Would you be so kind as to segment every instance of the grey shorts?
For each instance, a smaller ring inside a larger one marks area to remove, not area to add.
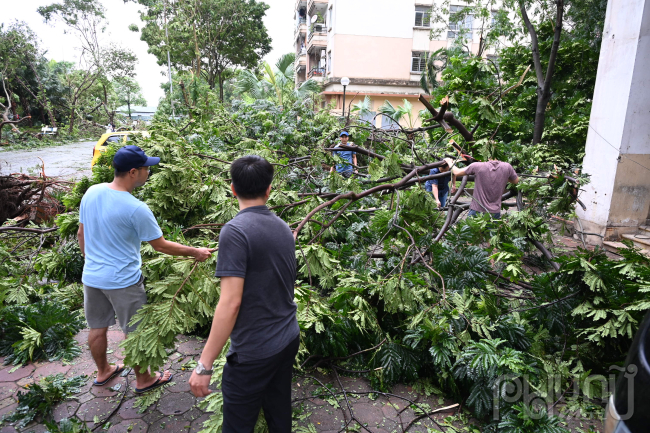
[[[124,288],[107,290],[95,288],[84,285],[84,304],[85,316],[88,324],[91,329],[104,328],[108,327],[116,323],[115,316],[116,316],[123,331],[127,333],[135,330],[137,326],[128,326],[128,324],[137,311],[146,303],[147,299],[142,276],[137,284]]]

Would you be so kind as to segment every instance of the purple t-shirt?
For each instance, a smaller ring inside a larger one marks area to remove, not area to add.
[[[508,163],[500,161],[489,161],[487,162],[476,162],[468,166],[464,173],[475,176],[475,185],[472,204],[471,202],[470,209],[480,212],[496,213],[501,211],[501,198],[508,181],[515,181],[518,177],[512,166]]]

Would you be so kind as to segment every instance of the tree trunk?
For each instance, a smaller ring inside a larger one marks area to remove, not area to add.
[[[130,102],[130,98],[128,98],[127,101],[127,105],[128,115],[130,120],[132,119],[131,114]]]
[[[543,133],[547,106],[551,97],[551,85],[554,72],[557,55],[559,48],[563,22],[564,0],[556,0],[556,19],[554,33],[554,39],[552,44],[546,74],[545,76],[543,72],[538,40],[536,31],[527,14],[524,1],[520,0],[519,3],[521,15],[531,38],[531,49],[536,76],[538,84],[537,89],[537,99],[533,137],[533,145],[540,143]]]
[[[76,99],[74,99],[72,104],[71,107],[70,119],[69,126],[69,134],[71,135],[73,132],[74,124],[74,120],[76,104]]]
[[[546,95],[542,94],[538,96],[536,107],[535,119],[534,124],[533,140],[533,144],[537,144],[541,142],[542,135],[544,130],[546,113],[546,108],[550,99],[550,92]],[[544,93],[539,91],[538,91],[538,93]]]
[[[222,76],[221,72],[218,72],[218,76],[220,95],[220,102],[222,102],[223,104],[224,98],[224,88]]]

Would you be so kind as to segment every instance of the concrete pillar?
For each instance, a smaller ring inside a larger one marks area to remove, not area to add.
[[[621,234],[636,232],[638,226],[646,224],[650,208],[650,1],[640,0],[609,0],[598,67],[593,103],[583,165],[585,173],[591,174],[591,182],[583,188],[580,198],[588,209],[584,212],[578,205],[577,214],[586,232],[598,233],[608,240],[617,240]],[[588,242],[596,244],[602,243],[602,237],[587,236]]]

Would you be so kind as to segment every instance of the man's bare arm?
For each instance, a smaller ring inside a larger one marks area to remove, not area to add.
[[[201,262],[207,260],[215,250],[206,248],[196,248],[169,241],[165,239],[162,236],[159,238],[148,242],[157,251],[166,254],[176,256],[190,256]]]
[[[454,167],[450,170],[452,170],[452,175],[456,178],[465,176],[466,174],[467,167],[461,169],[456,167]]]
[[[513,180],[509,180],[510,183],[515,184],[515,185],[519,183],[519,179],[521,178],[517,177],[513,182]]]
[[[85,247],[84,230],[83,225],[81,222],[77,233],[79,246],[82,254],[85,258]]]
[[[200,357],[200,361],[207,369],[211,368],[215,360],[221,352],[233,329],[238,315],[242,299],[244,283],[245,279],[238,277],[221,277],[221,292],[219,301],[216,308],[209,337]],[[198,375],[194,372],[189,381],[193,394],[198,397],[202,397],[209,394],[208,386],[210,377]]]

